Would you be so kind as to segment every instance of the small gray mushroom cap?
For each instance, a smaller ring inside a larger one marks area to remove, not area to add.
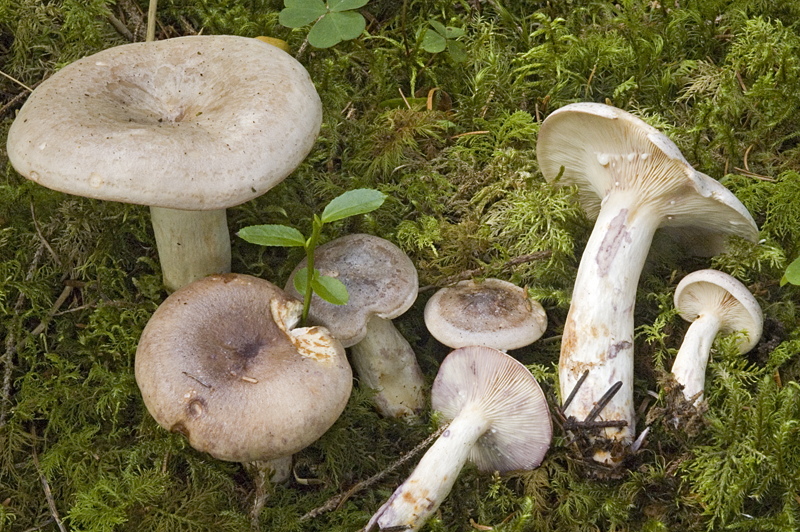
[[[352,385],[352,373],[341,344],[322,327],[294,329],[302,311],[302,304],[268,281],[241,274],[217,274],[193,282],[170,295],[155,312],[143,331],[136,353],[135,376],[148,410],[158,423],[167,430],[184,434],[194,448],[223,460],[243,462],[271,460],[291,455],[317,440],[338,418],[348,401]]]
[[[525,290],[509,282],[491,278],[478,283],[472,280],[464,280],[453,286],[440,289],[427,302],[424,313],[425,324],[432,335],[443,344],[453,348],[463,347],[472,345],[493,347],[502,350],[516,349],[529,345],[541,337],[547,326],[546,312],[538,302],[527,297]]]
[[[537,143],[537,156],[542,173],[548,182],[553,182],[564,166],[564,171],[558,183],[563,186],[577,185],[579,201],[588,215],[596,217],[600,209],[602,199],[611,191],[617,189],[634,191],[642,198],[649,198],[649,210],[662,219],[661,227],[694,254],[711,256],[723,251],[726,236],[735,235],[755,243],[758,236],[757,226],[748,211],[734,195],[716,180],[693,169],[685,159],[678,148],[667,136],[630,113],[604,104],[582,102],[567,105],[550,114],[542,125]]]
[[[478,406],[491,423],[491,428],[480,437],[470,453],[469,458],[481,471],[491,472],[496,471],[502,472],[533,469],[541,463],[551,443],[552,435],[552,424],[546,399],[540,387],[530,372],[518,361],[497,349],[480,346],[470,346],[455,350],[448,355],[441,365],[431,391],[432,409],[442,413],[444,422],[454,419],[463,408]]]
[[[10,128],[7,145],[10,162],[20,174],[46,187],[84,197],[184,210],[216,210],[238,205],[265,193],[292,172],[312,149],[321,124],[322,106],[313,84],[301,64],[280,49],[256,39],[232,36],[192,36],[118,46],[75,61],[44,81],[29,97]]]
[[[677,286],[674,296],[674,304],[683,319],[690,322],[707,313],[712,313],[720,319],[719,333],[728,334],[736,332],[745,332],[739,343],[740,353],[746,353],[753,349],[760,339],[763,327],[763,313],[756,299],[742,283],[726,273],[715,270],[706,269],[693,272],[684,277]]]
[[[416,299],[418,291],[418,275],[414,264],[402,250],[387,240],[367,234],[352,234],[328,242],[315,250],[315,267],[324,275],[335,277],[345,285],[349,294],[348,304],[336,305],[326,302],[314,293],[309,311],[309,322],[325,326],[346,347],[351,347],[361,341],[367,333],[367,323],[372,316],[388,319],[396,318],[409,309]],[[295,297],[301,297],[294,287],[293,280],[298,271],[307,265],[304,258],[292,272],[285,288],[286,292]]]

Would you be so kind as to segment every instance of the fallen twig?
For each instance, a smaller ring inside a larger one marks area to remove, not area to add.
[[[347,491],[339,494],[328,500],[325,504],[306,513],[298,520],[301,522],[310,519],[327,512],[340,508],[343,503],[351,496],[357,492],[367,488],[377,482],[386,475],[394,471],[420,452],[438,438],[447,427],[446,425],[440,427],[428,437],[399,459],[393,463],[387,468],[367,479],[356,484]]]
[[[33,461],[39,475],[50,511],[58,527],[61,532],[66,532],[66,529],[63,524],[58,513],[52,493],[49,484],[45,475],[41,469],[36,450],[35,445],[36,436],[34,431],[33,435],[34,437],[34,443],[32,449],[32,455]]]

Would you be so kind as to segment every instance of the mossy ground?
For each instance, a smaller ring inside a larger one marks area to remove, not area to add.
[[[539,125],[550,111],[574,101],[608,102],[634,113],[668,134],[697,169],[718,179],[741,199],[759,224],[761,243],[732,242],[732,252],[706,260],[675,253],[654,253],[641,278],[636,311],[636,403],[640,412],[639,430],[652,426],[645,448],[613,476],[587,464],[556,423],[554,445],[539,470],[500,478],[466,469],[427,530],[434,531],[706,530],[797,530],[800,526],[800,347],[796,286],[778,286],[784,268],[800,251],[800,3],[761,0],[561,1],[471,1],[373,0],[364,8],[368,34],[324,51],[302,46],[306,30],[289,30],[276,23],[283,3],[272,0],[162,0],[158,14],[160,39],[191,33],[277,36],[287,41],[316,83],[326,114],[316,149],[293,175],[267,195],[229,211],[230,229],[261,223],[301,223],[343,190],[368,186],[387,192],[390,200],[373,214],[326,227],[325,239],[356,231],[369,232],[397,242],[417,264],[422,285],[438,285],[469,269],[527,286],[548,310],[549,327],[543,340],[513,354],[529,366],[556,405],[555,365],[575,272],[591,226],[567,190],[553,190],[538,172],[534,149]],[[0,185],[0,401],[0,531],[58,530],[56,511],[68,531],[246,531],[253,484],[243,466],[209,459],[157,426],[143,406],[132,372],[137,337],[164,296],[147,208],[82,199],[46,190],[18,176],[0,148],[4,177]],[[413,424],[382,419],[370,407],[369,394],[356,391],[342,418],[321,440],[296,456],[296,474],[312,481],[276,487],[261,516],[262,530],[357,531],[409,472],[414,460],[367,490],[355,493],[336,509],[301,523],[300,516],[386,467],[435,429],[429,413]],[[764,307],[765,337],[748,356],[737,355],[731,337],[717,341],[707,380],[708,410],[686,430],[674,430],[662,413],[675,405],[659,371],[669,367],[687,326],[674,312],[670,296],[682,275],[705,266],[725,270],[746,283]],[[116,19],[141,41],[144,0],[0,0],[0,63],[4,72],[30,87],[76,58],[129,41],[111,22]],[[295,250],[261,249],[234,238],[234,269],[282,284],[300,257]],[[426,334],[421,315],[429,289],[397,324],[413,345],[430,381],[447,351]],[[433,20],[465,29],[466,62],[421,50],[419,34]],[[4,77],[0,81],[2,141],[27,91]],[[516,264],[515,257],[545,250],[545,258]],[[432,95],[432,103],[401,100]]]

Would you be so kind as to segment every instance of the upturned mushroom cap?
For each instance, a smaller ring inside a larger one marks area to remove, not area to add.
[[[747,288],[739,281],[726,273],[715,270],[706,269],[693,272],[684,277],[677,286],[674,296],[674,304],[683,319],[690,322],[707,313],[713,313],[720,321],[719,333],[728,334],[741,331],[747,334],[740,339],[739,349],[742,354],[750,351],[758,342],[762,334],[763,322],[763,314],[759,304]]]
[[[540,338],[547,326],[546,312],[537,301],[528,298],[525,290],[509,282],[491,278],[479,283],[466,279],[453,286],[440,289],[427,302],[424,313],[425,324],[432,335],[443,344],[453,348],[463,347],[472,345],[493,347],[502,350],[516,349],[530,344]]]
[[[11,127],[8,136],[8,154],[14,168],[24,176],[51,189],[92,198],[184,210],[214,210],[238,205],[266,192],[295,169],[312,148],[321,123],[321,103],[307,72],[294,58],[274,46],[255,39],[232,36],[189,36],[169,40],[121,45],[81,59],[61,69],[33,91]]]
[[[537,143],[537,156],[542,173],[548,182],[553,182],[564,167],[564,171],[559,181],[559,185],[577,185],[580,203],[590,216],[597,217],[602,201],[612,190],[626,190],[634,193],[640,198],[649,198],[648,209],[662,219],[661,226],[696,254],[713,255],[723,250],[725,236],[733,234],[753,242],[757,241],[757,226],[747,210],[732,193],[714,179],[693,169],[682,155],[679,149],[668,137],[632,114],[604,104],[582,102],[567,105],[550,114],[541,127]]]
[[[497,471],[501,472],[532,469],[540,464],[550,445],[552,436],[552,425],[546,399],[536,380],[524,366],[512,357],[496,349],[482,346],[470,346],[454,350],[442,362],[431,392],[433,410],[441,412],[445,422],[454,419],[463,408],[478,406],[490,422],[490,428],[480,437],[470,453],[469,459],[482,471]]]
[[[367,324],[372,315],[385,319],[392,319],[399,316],[409,309],[416,299],[418,291],[418,275],[414,264],[402,250],[387,240],[367,234],[352,234],[328,242],[315,250],[315,267],[324,275],[335,277],[345,285],[350,296],[346,305],[335,305],[325,301],[315,294],[312,298],[308,322],[326,326],[346,348],[361,341],[367,333]],[[286,285],[286,292],[295,297],[300,297],[293,284],[294,275],[307,264],[304,258],[292,273]]]
[[[162,428],[186,435],[193,447],[220,459],[239,462],[271,460],[293,454],[315,441],[331,426],[344,409],[351,391],[352,375],[342,347],[323,327],[293,329],[302,313],[302,304],[268,281],[245,275],[219,274],[196,281],[171,294],[155,312],[143,331],[136,353],[135,373],[146,407]]]

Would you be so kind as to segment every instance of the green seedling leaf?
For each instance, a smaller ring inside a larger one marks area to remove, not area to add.
[[[458,63],[465,62],[468,58],[466,50],[466,46],[462,43],[458,41],[452,40],[447,40],[447,49],[450,56],[454,62]]]
[[[438,53],[444,51],[446,48],[447,42],[444,36],[435,31],[428,30],[424,35],[421,46],[427,53]]]
[[[447,38],[446,34],[447,32],[446,27],[441,23],[435,20],[430,20],[429,23],[430,25],[436,32],[437,33],[444,38]]]
[[[305,26],[315,21],[328,13],[325,3],[321,0],[284,0],[285,8],[279,13],[279,23],[284,26],[291,28],[297,28]]]
[[[444,33],[444,37],[449,40],[453,39],[457,39],[465,34],[465,30],[462,28],[453,27],[447,26]]]
[[[305,238],[298,230],[288,226],[273,224],[250,226],[239,229],[238,236],[248,242],[259,245],[268,246],[291,247],[305,247]]]
[[[339,12],[361,8],[368,3],[368,0],[329,0],[327,6],[328,4],[328,9],[332,12]]]
[[[307,276],[308,268],[303,266],[294,276],[293,281],[293,285],[297,292],[303,296],[307,295],[306,294],[307,284]],[[319,274],[318,270],[315,270],[315,275]]]
[[[364,30],[366,26],[366,22],[363,16],[359,13],[351,11],[343,11],[341,12],[330,12],[316,23],[309,32],[308,37],[308,43],[317,48],[328,48],[344,40],[351,40],[357,38]]]
[[[337,305],[343,305],[347,303],[349,299],[349,295],[346,287],[342,282],[335,278],[329,276],[319,275],[315,275],[312,281],[312,288],[316,294],[329,303]]]
[[[800,285],[800,257],[792,262],[787,268],[785,273],[781,280],[780,286],[784,286],[786,283],[790,283],[794,285]]]
[[[325,208],[322,214],[321,219],[323,223],[328,223],[349,217],[370,212],[376,209],[382,205],[386,197],[385,193],[372,189],[357,189],[348,191],[333,199]]]

